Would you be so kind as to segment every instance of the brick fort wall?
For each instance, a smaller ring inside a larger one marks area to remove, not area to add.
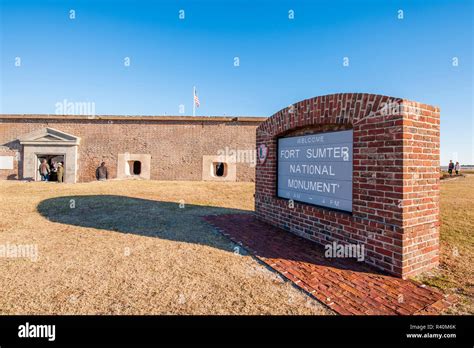
[[[257,128],[257,147],[264,143],[268,148],[267,157],[263,164],[257,161],[255,206],[257,218],[323,245],[335,242],[343,244],[363,244],[365,249],[365,261],[389,273],[402,277],[412,276],[434,267],[438,264],[439,244],[439,158],[440,115],[439,108],[407,100],[378,95],[349,93],[321,96],[301,101],[276,113]],[[277,179],[277,138],[347,129],[353,129],[353,178],[352,213],[342,212],[298,202],[293,202],[277,197],[276,187]]]
[[[49,127],[82,138],[78,150],[78,167],[77,182],[85,182],[95,180],[95,170],[102,160],[106,162],[111,178],[117,177],[117,168],[118,154],[151,154],[150,179],[161,180],[202,180],[202,161],[204,155],[217,155],[219,151],[225,151],[226,147],[230,150],[255,150],[255,128],[266,118],[252,117],[186,117],[172,116],[166,117],[98,116],[91,119],[85,116],[0,115],[0,155],[15,156],[15,168],[11,170],[0,170],[0,179],[22,179],[21,159],[22,155],[22,146],[16,138],[42,128]],[[247,162],[236,163],[237,173],[236,181],[254,181],[255,167]]]

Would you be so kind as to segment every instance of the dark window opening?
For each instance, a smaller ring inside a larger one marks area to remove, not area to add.
[[[140,175],[141,173],[141,162],[139,161],[128,161],[128,168],[127,175]]]
[[[139,161],[134,161],[133,164],[133,174],[136,175],[140,175],[141,171],[141,162]]]
[[[216,162],[218,163],[214,163],[214,172],[215,176],[220,177],[226,176],[225,175],[225,163],[221,162]]]

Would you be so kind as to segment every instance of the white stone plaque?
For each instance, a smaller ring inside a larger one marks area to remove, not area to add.
[[[0,156],[0,169],[13,169],[13,161],[14,157],[12,156]]]

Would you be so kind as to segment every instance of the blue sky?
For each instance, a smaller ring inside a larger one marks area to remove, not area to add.
[[[452,159],[465,163],[474,163],[473,77],[472,62],[473,30],[473,6],[471,0],[333,1],[186,0],[166,1],[43,1],[1,0],[1,53],[0,113],[55,113],[57,103],[66,100],[74,102],[94,102],[96,114],[139,115],[179,115],[181,105],[185,106],[184,114],[192,114],[192,86],[196,85],[201,104],[197,115],[268,116],[294,102],[314,96],[342,92],[359,92],[376,93],[406,98],[441,107],[441,147],[443,164]],[[179,10],[185,10],[185,20],[179,20]],[[343,67],[343,57],[349,57],[349,66]],[[294,10],[294,19],[288,19],[288,10]],[[15,66],[15,57],[21,57],[21,66]],[[130,57],[130,66],[124,66],[125,57]],[[239,57],[240,66],[234,66],[234,57]],[[71,9],[75,11],[75,19],[69,19]],[[398,19],[399,10],[403,11],[404,19]],[[458,58],[458,66],[453,66],[453,57]]]

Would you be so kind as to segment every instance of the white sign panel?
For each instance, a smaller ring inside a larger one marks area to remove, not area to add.
[[[12,156],[0,156],[0,169],[13,169],[13,161],[14,157]]]
[[[278,197],[345,211],[352,212],[352,183],[353,161],[353,130],[330,132],[301,136],[282,138],[278,139]]]

